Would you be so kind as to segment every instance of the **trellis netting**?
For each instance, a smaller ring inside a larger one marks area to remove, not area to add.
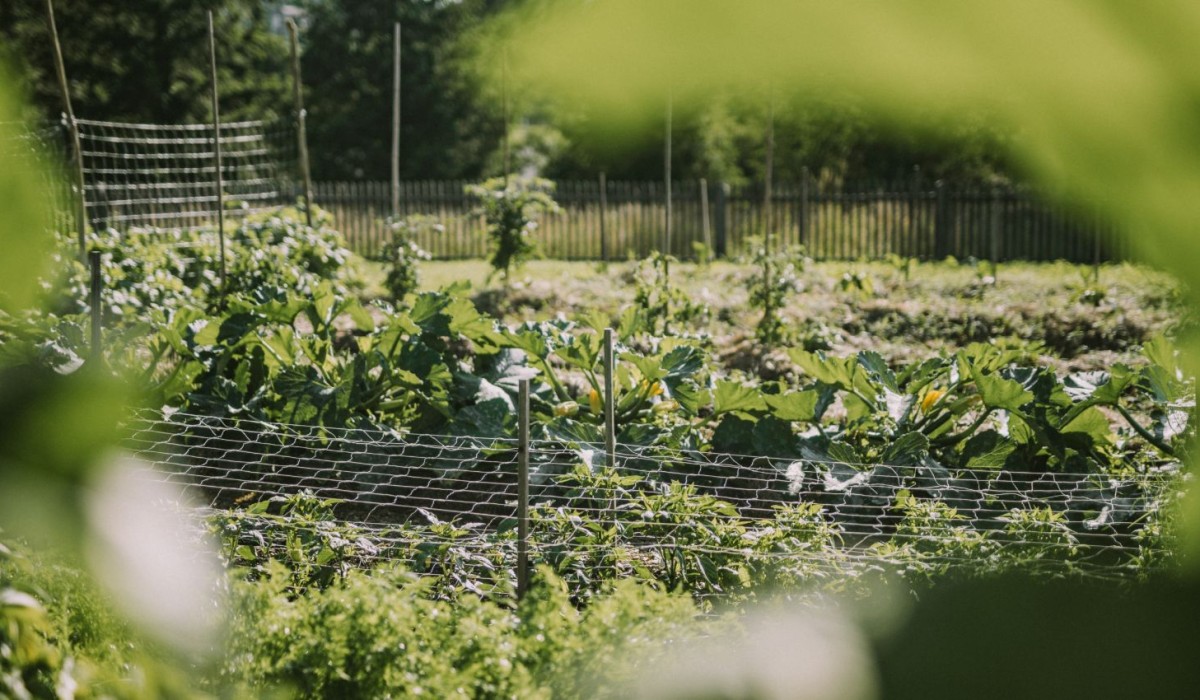
[[[597,575],[621,576],[640,566],[666,566],[670,558],[702,555],[783,562],[813,571],[842,571],[915,562],[943,567],[1017,562],[1023,567],[1109,578],[1130,576],[1167,555],[1159,520],[1184,478],[1176,467],[1122,475],[944,468],[935,464],[851,464],[818,459],[776,458],[617,444],[614,469],[606,469],[602,446],[534,440],[529,446],[530,515],[532,523],[528,544],[533,562],[561,563],[570,556],[596,569]],[[384,559],[414,557],[414,543],[451,542],[461,549],[511,563],[518,506],[518,443],[510,437],[414,434],[382,429],[334,429],[185,414],[148,413],[131,420],[128,448],[160,467],[157,477],[180,485],[195,502],[220,512],[292,493],[336,500],[336,517],[368,534]]]
[[[128,228],[166,229],[215,226],[219,203],[213,129],[209,124],[172,125],[110,122],[78,119],[88,220],[95,229]],[[226,216],[259,212],[294,200],[298,192],[295,125],[289,120],[256,120],[220,124],[222,190]]]

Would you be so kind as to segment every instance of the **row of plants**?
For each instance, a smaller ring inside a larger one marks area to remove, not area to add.
[[[516,388],[520,379],[531,379],[535,438],[573,448],[602,442],[600,329],[614,320],[603,316],[506,326],[476,310],[461,287],[408,296],[405,308],[362,303],[352,292],[357,283],[338,235],[325,227],[307,229],[286,213],[246,223],[230,236],[230,266],[255,284],[244,291],[214,287],[213,251],[202,248],[202,234],[175,234],[197,245],[166,246],[137,234],[119,242],[124,254],[106,253],[109,364],[143,390],[149,405],[189,413],[281,424],[468,436],[481,439],[478,451],[489,449],[485,440],[514,436]],[[951,354],[893,367],[873,352],[839,358],[797,347],[787,351],[800,376],[766,383],[728,374],[712,361],[708,337],[681,332],[669,325],[678,313],[699,313],[671,287],[669,260],[657,257],[645,266],[645,291],[617,320],[616,412],[618,441],[668,462],[671,454],[729,454],[728,466],[760,457],[806,462],[817,485],[828,476],[867,489],[906,466],[950,478],[964,470],[995,470],[1025,478],[1038,473],[1138,474],[1175,464],[1192,422],[1192,388],[1165,339],[1146,344],[1144,365],[1060,376],[1022,352],[976,343]],[[38,319],[4,319],[0,325],[6,362],[35,361],[67,373],[81,364],[83,325],[77,317],[48,315]],[[711,464],[709,470],[737,489],[736,475],[717,473],[734,467]]]
[[[234,621],[228,656],[195,688],[161,652],[97,613],[84,594],[54,588],[66,574],[1,560],[3,690],[17,696],[146,696],[208,692],[259,695],[273,688],[309,696],[416,694],[483,696],[591,696],[589,677],[619,678],[652,660],[662,641],[702,633],[696,614],[715,601],[748,602],[774,587],[853,587],[863,578],[863,558],[890,563],[911,581],[944,577],[952,563],[970,559],[969,574],[1045,564],[1058,575],[1096,562],[1086,543],[1098,532],[1120,538],[1111,564],[1149,572],[1170,542],[1170,489],[1162,489],[1156,472],[1176,464],[1191,424],[1191,386],[1165,340],[1146,346],[1146,364],[1062,377],[1019,352],[981,344],[917,363],[891,366],[872,352],[839,358],[793,346],[787,353],[801,372],[770,383],[727,372],[712,360],[711,338],[670,323],[701,318],[692,300],[672,292],[670,260],[649,261],[642,270],[647,293],[619,315],[507,326],[477,310],[462,287],[408,296],[400,307],[360,301],[351,256],[328,226],[310,229],[285,212],[243,225],[228,237],[229,283],[221,287],[213,242],[202,233],[180,232],[169,247],[147,234],[98,236],[106,282],[104,363],[155,407],[318,433],[348,428],[409,438],[422,433],[469,436],[480,457],[514,434],[516,382],[532,379],[535,438],[573,456],[576,466],[562,473],[562,461],[537,463],[538,479],[561,495],[540,499],[532,514],[540,581],[527,601],[512,609],[514,530],[431,513],[409,523],[347,524],[338,517],[340,504],[304,495],[285,496],[220,514],[211,521],[228,563],[243,574],[227,594]],[[57,313],[0,315],[0,364],[11,373],[32,365],[71,375],[87,366],[81,268],[63,256],[64,278],[45,285]],[[1094,474],[1096,492],[1068,505],[1012,507],[1001,497],[988,524],[921,480],[926,473],[945,481],[980,472],[1006,478],[1016,493],[1031,474]],[[617,407],[619,439],[631,455],[617,471],[602,469],[590,451],[601,435],[600,329],[618,328]],[[797,467],[779,472],[776,495],[794,497],[788,506],[738,499],[740,470],[764,457]],[[867,500],[889,519],[887,530],[866,538],[843,515]],[[599,667],[629,636],[642,641],[630,661]],[[465,454],[455,478],[470,480],[476,460]]]

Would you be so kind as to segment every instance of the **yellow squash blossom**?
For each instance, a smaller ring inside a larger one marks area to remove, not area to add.
[[[592,389],[588,396],[590,411],[595,414],[599,414],[602,410],[602,402],[600,394],[596,389]]]
[[[927,413],[940,398],[945,394],[945,390],[935,389],[930,389],[925,394],[921,402],[921,411]]]

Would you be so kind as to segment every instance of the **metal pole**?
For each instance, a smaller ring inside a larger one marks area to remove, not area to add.
[[[519,383],[518,410],[518,506],[517,521],[518,529],[517,552],[517,595],[519,601],[528,591],[529,583],[528,552],[529,540],[529,469],[530,447],[530,414],[529,407],[530,379],[522,379]]]
[[[46,0],[48,22],[52,40],[58,82],[63,101],[65,118],[71,142],[75,181],[74,188],[77,194],[75,214],[79,248],[79,258],[83,259],[86,252],[86,233],[87,227],[85,183],[81,142],[78,126],[73,110],[61,47],[56,27],[55,14],[52,0]]]
[[[303,194],[305,210],[306,224],[311,228],[313,224],[312,213],[313,192],[306,133],[306,113],[303,103],[302,91],[301,68],[298,43],[298,29],[295,21],[289,18],[287,23],[290,37],[292,78],[294,105],[296,116],[298,150],[304,190]]]
[[[391,160],[391,207],[393,219],[398,219],[400,214],[400,145],[401,134],[400,130],[401,118],[401,22],[396,22],[394,26],[394,40],[393,45],[394,59],[392,145]]]
[[[89,299],[91,327],[91,358],[98,363],[102,360],[102,341],[101,337],[102,323],[102,289],[101,252],[93,249],[88,255],[90,267],[90,290]]]
[[[608,468],[615,468],[615,449],[616,437],[615,414],[615,392],[614,375],[615,361],[613,332],[612,328],[605,328],[603,337],[604,389],[605,463]]]
[[[602,171],[599,175],[600,199],[600,234],[601,260],[607,262],[609,258],[609,249],[606,226],[607,210],[607,187],[606,174]]]
[[[668,92],[666,115],[664,161],[665,198],[665,225],[662,250],[663,255],[669,255],[672,235],[672,173],[671,169],[672,161],[672,105],[673,101],[672,96]]]
[[[222,155],[220,137],[220,121],[219,96],[217,76],[215,38],[213,15],[211,11],[207,12],[210,56],[210,70],[215,177],[219,246],[221,293],[223,297],[227,288],[226,281],[226,264],[224,226],[224,206],[222,160]]]

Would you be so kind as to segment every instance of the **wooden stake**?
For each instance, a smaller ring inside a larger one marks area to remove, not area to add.
[[[90,330],[91,350],[91,359],[98,363],[102,361],[102,287],[101,254],[100,250],[93,250],[89,252],[90,282],[89,298],[91,326]]]
[[[302,91],[301,68],[298,43],[298,29],[295,21],[289,18],[287,23],[290,37],[291,55],[291,63],[294,105],[296,116],[298,150],[304,190],[303,194],[306,220],[306,224],[311,228],[313,224],[312,213],[313,191],[306,133],[306,113],[303,103]]]
[[[394,55],[393,70],[393,113],[392,136],[391,169],[391,209],[393,219],[398,219],[400,215],[400,171],[401,111],[401,22],[396,22],[394,26],[394,34],[393,51]]]
[[[529,407],[530,379],[523,379],[519,381],[518,402],[518,501],[517,523],[518,527],[517,552],[517,596],[520,601],[528,591],[529,583],[528,553],[529,543],[529,469],[530,447],[530,414]]]
[[[503,55],[502,64],[502,108],[503,130],[502,139],[503,173],[505,188],[507,188],[509,174],[511,170],[510,155],[509,130],[508,75],[508,53],[506,48]]]
[[[75,179],[74,188],[77,194],[75,212],[80,261],[85,258],[87,245],[86,240],[87,225],[85,183],[81,142],[78,126],[73,110],[61,47],[56,25],[53,0],[46,0],[47,16],[53,46],[57,77],[64,107],[64,113],[71,143]]]
[[[772,213],[774,139],[774,104],[769,95],[765,143],[764,185],[763,206],[764,240],[764,247],[769,255],[772,251],[772,232],[773,228]]]
[[[224,296],[227,287],[226,282],[226,265],[224,227],[224,205],[222,159],[220,136],[220,123],[219,94],[217,76],[215,38],[213,15],[210,10],[207,14],[208,22],[208,32],[210,55],[210,72],[215,174],[219,245],[221,295]]]
[[[663,255],[669,255],[672,235],[672,174],[671,170],[672,162],[672,116],[673,102],[672,95],[668,93],[666,113],[664,163],[665,197],[665,225],[662,249]]]
[[[704,243],[710,257],[714,254],[709,209],[708,184],[706,179],[701,178],[699,182],[701,207],[702,229]]]
[[[605,328],[603,337],[604,389],[605,461],[606,467],[615,468],[615,447],[616,437],[615,414],[615,386],[614,379],[615,361],[613,332],[612,328]]]

